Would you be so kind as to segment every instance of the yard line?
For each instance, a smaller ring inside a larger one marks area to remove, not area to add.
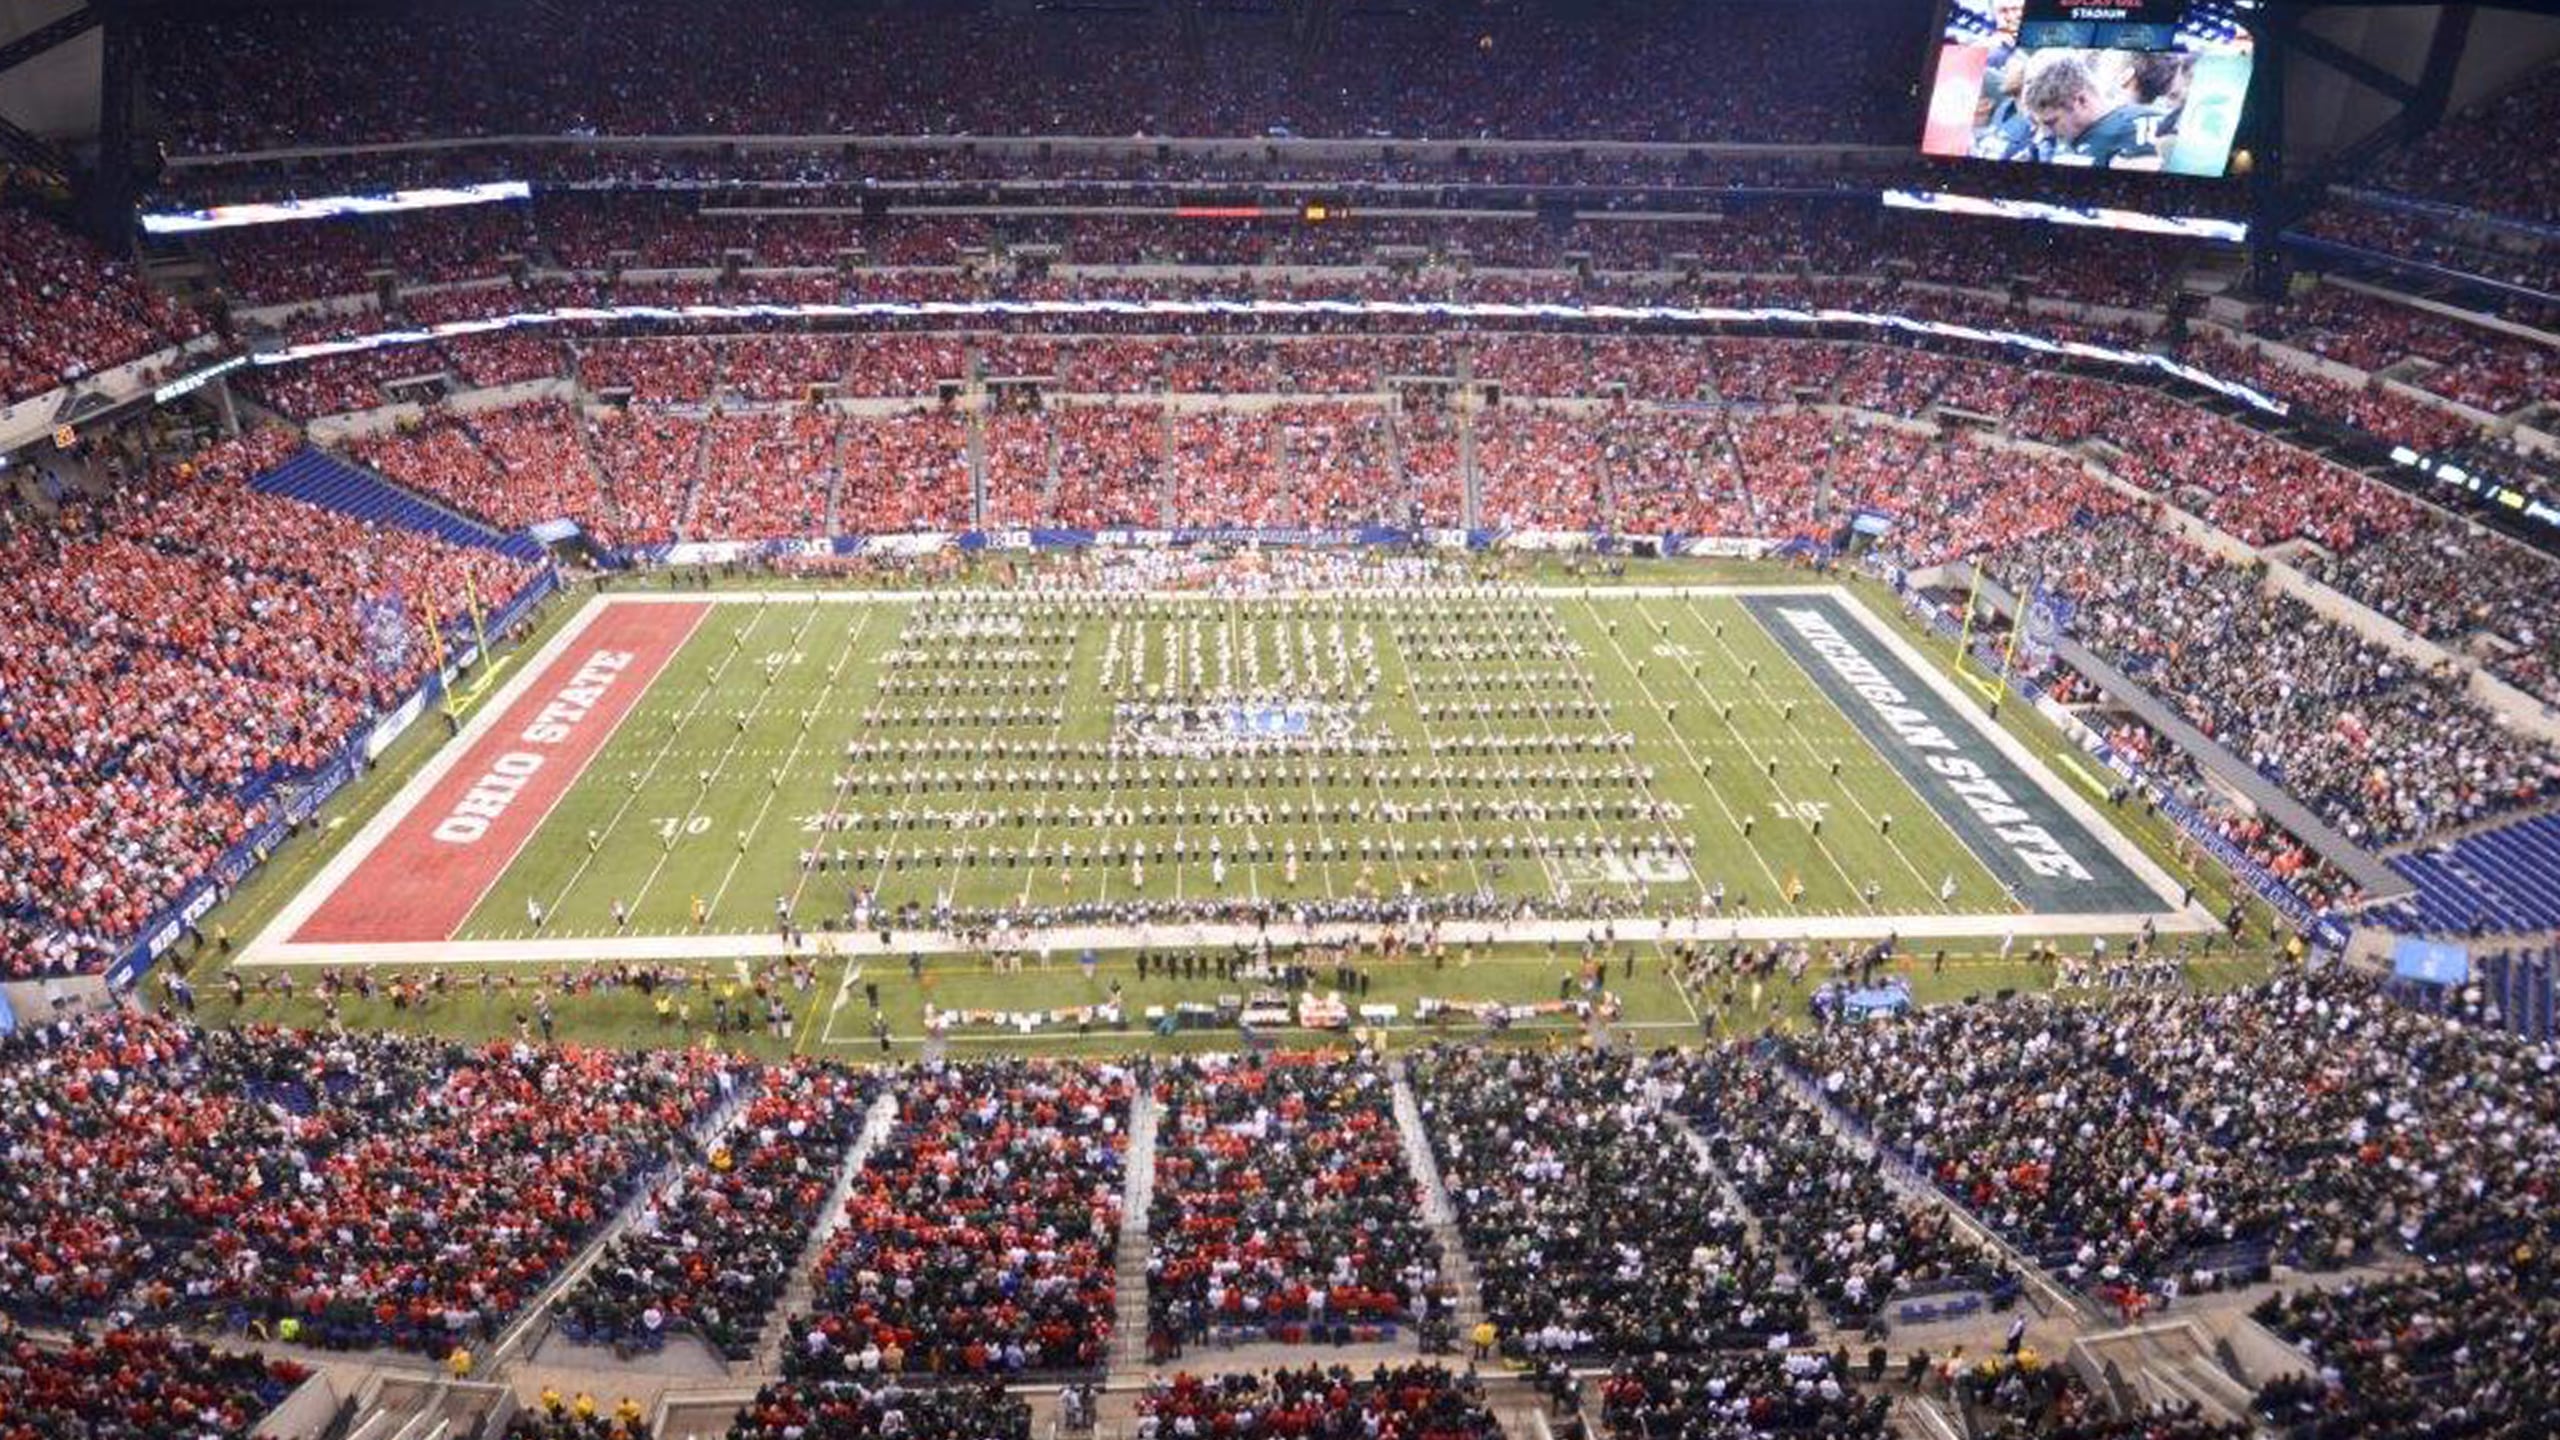
[[[824,768],[827,774],[829,802],[812,848],[824,846],[827,836],[841,834],[836,823],[854,789],[850,766],[840,772],[831,760]],[[809,883],[811,871],[804,868],[795,882],[789,897],[795,917]],[[849,640],[847,650],[830,670],[827,691],[831,693],[836,683],[838,669],[854,660],[854,646]],[[851,873],[851,852],[847,852],[848,864],[838,867],[848,878]],[[867,613],[858,635],[867,630],[871,614]],[[840,787],[834,783],[840,775],[848,782]],[[891,643],[894,649],[897,640],[894,636]]]
[[[1698,756],[1676,724],[1668,724],[1663,727],[1685,757],[1692,771],[1702,775],[1706,792],[1726,818],[1734,831],[1741,848],[1752,857],[1770,883],[1774,906],[1785,904],[1783,883],[1751,838],[1712,776],[1699,767]],[[1607,632],[1604,623],[1602,632],[1627,668],[1639,690],[1644,693],[1648,704],[1654,703],[1652,692],[1640,676],[1635,676],[1623,649]]]
[[[642,770],[637,783],[627,785],[624,798],[598,833],[596,845],[582,856],[545,909],[551,914],[560,914],[568,896],[613,839],[617,829],[655,777],[658,767],[673,755],[684,754],[673,747],[704,704],[720,690],[720,683],[730,665],[745,650],[742,643],[720,658],[675,723],[669,726]],[[634,719],[655,714],[654,707],[635,712]],[[672,667],[676,657],[670,657],[668,664]],[[718,613],[716,607],[705,615]]]
[[[736,850],[709,902],[709,912],[716,914],[727,890],[781,791],[781,786],[769,780],[765,796],[747,827],[745,842]],[[853,656],[877,611],[865,608],[858,622],[849,631],[835,665],[831,666],[817,696],[816,708],[821,709],[836,687],[841,666]],[[803,721],[780,769],[786,772],[804,747],[811,732],[808,715],[804,712]],[[795,902],[801,885],[806,883],[807,867],[802,867],[799,882],[794,885],[791,895]],[[813,621],[817,612],[813,609],[810,616]]]
[[[1405,864],[1395,854],[1395,833],[1390,829],[1377,846],[1377,853],[1388,862],[1388,869],[1395,871],[1395,897],[1402,898],[1405,891]],[[1356,780],[1360,771],[1366,771],[1371,780],[1364,789],[1371,789],[1381,800],[1385,795],[1385,781],[1377,778],[1377,765],[1374,758],[1363,758],[1359,756],[1333,756],[1348,762]],[[1350,856],[1359,856],[1359,839],[1371,831],[1365,824],[1352,837],[1352,845],[1343,852]],[[1316,822],[1316,839],[1327,840],[1323,819]],[[1326,658],[1326,647],[1318,643],[1316,650],[1319,665]],[[1355,631],[1364,622],[1355,609],[1351,624]],[[1363,858],[1359,863],[1363,871],[1373,864],[1372,858]],[[1318,676],[1306,676],[1306,684],[1318,684]],[[1326,892],[1331,893],[1331,875],[1326,881]],[[1344,641],[1344,652],[1352,648],[1352,641]],[[1370,894],[1370,899],[1386,899],[1380,894]],[[1313,633],[1313,622],[1308,627],[1308,633]]]
[[[876,919],[885,920],[892,910],[887,890],[890,875],[903,873],[895,837],[900,833],[884,826],[866,827],[875,836],[871,855],[863,861]],[[988,766],[999,741],[1004,738],[1006,727],[989,727],[974,739],[974,752],[967,756],[983,767]],[[893,786],[884,786],[881,797],[884,803],[879,816],[882,820],[906,798],[904,792]],[[907,649],[908,632],[904,629],[892,642],[893,648]],[[904,708],[908,702],[907,696],[883,697],[882,701]],[[908,622],[911,627],[917,612],[912,606],[908,612]],[[948,637],[932,636],[933,644],[944,644]],[[916,648],[925,646],[921,638]]]
[[[1408,704],[1423,735],[1426,750],[1422,760],[1436,780],[1444,801],[1458,807],[1460,812],[1456,821],[1463,837],[1469,830],[1461,802],[1449,780],[1438,751],[1436,735],[1423,704],[1414,664],[1401,645],[1395,642],[1390,631],[1384,643],[1392,646],[1397,666],[1404,678]],[[1453,838],[1451,842],[1461,850],[1477,895],[1487,893],[1488,888],[1478,860]]]
[[[1873,827],[1877,827],[1886,845],[1920,885],[1925,900],[1935,900],[1941,912],[1952,913],[1954,908],[1949,900],[1936,900],[1936,887],[1911,859],[1902,846],[1892,838],[1890,832],[1881,830],[1878,816],[1859,799],[1856,787],[1840,781],[1837,786],[1843,797]],[[1775,702],[1775,698],[1765,684],[1753,673],[1750,665],[1710,623],[1708,627],[1709,638],[1723,651],[1729,660],[1742,666],[1746,683],[1765,701]],[[1783,727],[1786,737],[1809,756],[1818,762],[1824,758],[1801,732],[1791,727]],[[1873,747],[1853,731],[1853,738],[1857,740],[1861,754],[1873,756]],[[1683,612],[1703,620],[1695,611],[1694,606],[1684,601]],[[1692,683],[1697,684],[1702,696],[1706,696],[1704,685],[1691,676]],[[1642,602],[1638,602],[1638,612],[1644,614]],[[1823,696],[1824,703],[1829,704],[1827,696]],[[1869,768],[1862,763],[1861,769]]]
[[[1106,782],[1100,808],[1104,813],[1103,824],[1109,824],[1116,809],[1121,787],[1121,771],[1115,758],[1106,758],[1103,763]],[[1096,904],[1107,904],[1117,866],[1104,866],[1096,896]],[[1134,647],[1143,625],[1143,617],[1129,623],[1131,678],[1135,679],[1138,656]],[[1104,638],[1106,655],[1123,633],[1124,618],[1114,615]],[[1106,675],[1098,684],[1098,701],[1105,708],[1114,707],[1115,703]],[[1131,846],[1143,843],[1133,824],[1122,837]],[[1033,879],[1027,877],[1020,904],[1029,904]],[[1102,749],[1109,757],[1110,738],[1108,723]],[[1131,774],[1139,774],[1138,763],[1133,757]]]
[[[1655,818],[1649,822],[1653,827],[1655,840],[1678,851],[1689,874],[1689,884],[1703,896],[1706,886],[1697,877],[1694,864],[1689,863],[1686,851],[1673,843],[1675,838],[1666,828],[1667,822]],[[1568,667],[1568,673],[1573,675],[1585,702],[1596,706],[1598,702],[1589,668],[1577,663]],[[1651,783],[1639,774],[1638,783],[1648,808],[1658,809],[1661,802]],[[1510,650],[1515,674],[1522,673],[1516,648],[1511,645],[1510,632],[1505,629],[1506,648]],[[1554,739],[1557,733],[1544,708],[1538,710],[1542,728]],[[1588,796],[1578,780],[1574,786],[1577,799]],[[1626,758],[1631,765],[1638,764],[1632,749]],[[1636,888],[1644,889],[1641,872],[1637,873]],[[1560,614],[1553,616],[1560,630],[1562,619]]]
[[[1079,616],[1075,618],[1055,673],[1061,687],[1049,739],[1050,748],[1060,749],[1067,718],[1073,708],[1070,698],[1074,681],[1075,660],[1082,647],[1085,619]],[[1017,905],[1024,908],[1031,905],[1040,870],[1037,860],[1032,858],[1047,827],[1047,813],[1044,809],[1038,812],[1025,853],[1024,882]],[[1052,763],[1062,769],[1067,768],[1070,763],[1062,753]],[[1102,884],[1106,895],[1109,882],[1109,866],[1102,868]],[[1048,797],[1045,790],[1039,796],[1044,806]],[[1062,904],[1072,898],[1062,895]],[[991,774],[989,784],[996,783]]]
[[[1536,856],[1547,879],[1547,893],[1543,898],[1546,903],[1555,903],[1561,888],[1561,877],[1553,858],[1542,843],[1543,833],[1533,829],[1528,833],[1532,852]],[[1505,791],[1536,805],[1535,795],[1521,782],[1512,779],[1505,767],[1489,756],[1486,761],[1487,772],[1503,777]],[[1477,698],[1479,684],[1483,678],[1472,661],[1463,661],[1456,664],[1462,693],[1471,699]],[[1475,716],[1474,726],[1482,738],[1500,741],[1506,737],[1492,726],[1492,716]],[[1399,641],[1398,658],[1406,660],[1409,674],[1415,673]],[[1420,697],[1416,695],[1415,706],[1418,719],[1426,713]],[[1524,827],[1544,822],[1528,822],[1524,816]],[[1428,719],[1420,721],[1428,727]]]
[[[1575,661],[1564,666],[1585,704],[1600,707],[1589,668]],[[1525,677],[1530,674],[1509,629],[1503,629],[1507,660],[1515,677]],[[1560,730],[1543,702],[1533,708],[1543,734],[1552,741],[1570,738]],[[1574,803],[1605,811],[1607,800],[1592,802],[1592,794],[1577,777],[1570,792]],[[1592,820],[1598,839],[1605,845],[1621,838],[1604,817]],[[1679,850],[1664,821],[1650,820],[1655,841]],[[1660,805],[1660,799],[1648,781],[1637,781],[1648,808]],[[1617,882],[1622,890],[1648,891],[1649,887],[1639,871],[1631,880]],[[1689,883],[1703,894],[1705,888],[1682,851],[1683,864],[1689,869]],[[1548,616],[1557,629],[1562,630],[1562,613],[1549,609]],[[1637,762],[1632,752],[1626,758],[1631,765]]]
[[[1852,900],[1856,900],[1860,893],[1858,882],[1852,877],[1820,835],[1807,826],[1807,837],[1843,882]],[[1627,664],[1631,679],[1645,695],[1647,703],[1659,709],[1659,704],[1649,685],[1628,658],[1624,648],[1614,636],[1607,636],[1612,649],[1617,652],[1622,662]],[[1693,769],[1697,768],[1697,757],[1680,735],[1676,725],[1666,725],[1666,729],[1670,731],[1688,758]],[[1742,743],[1746,754],[1751,758],[1754,767],[1767,773],[1766,764],[1746,738]],[[1773,774],[1770,781],[1784,798],[1785,788],[1777,785]],[[1592,608],[1596,619],[1598,613],[1586,596],[1585,602],[1586,608]],[[1738,738],[1741,732],[1736,727],[1735,732]],[[1782,892],[1779,899],[1784,903],[1784,897]],[[1763,868],[1767,868],[1764,859]],[[1714,788],[1711,782],[1709,788]]]
[[[1313,830],[1315,842],[1320,846],[1327,841],[1327,833],[1323,824],[1312,809],[1322,800],[1314,782],[1317,768],[1312,754],[1298,755],[1298,774],[1309,801],[1310,809],[1307,819]],[[1337,898],[1330,861],[1319,859],[1312,864],[1323,884],[1328,901]],[[1289,837],[1284,835],[1284,851]]]
[[[700,787],[677,819],[677,833],[679,840],[701,805],[721,779],[732,757],[752,726],[740,728],[709,772],[710,783]],[[674,845],[665,846],[629,905],[635,913],[642,908],[647,896],[673,856]],[[733,656],[745,653],[749,641],[776,607],[760,606],[733,647]],[[792,634],[793,648],[820,611],[813,606]],[[773,686],[761,689],[748,712],[750,723],[773,692]],[[705,929],[709,928],[709,913],[706,908]]]

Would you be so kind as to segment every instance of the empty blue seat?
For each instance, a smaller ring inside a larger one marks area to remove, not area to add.
[[[525,560],[539,560],[544,553],[539,543],[522,534],[508,535],[439,506],[381,476],[319,450],[307,448],[251,482],[252,488],[333,510],[367,522],[429,534],[455,544],[492,550]]]
[[[2560,816],[2542,815],[2463,838],[2447,846],[2396,857],[2390,863],[2395,870],[2418,887],[2418,896],[2398,914],[2411,928],[2432,931],[2465,931],[2475,927],[2506,932],[2560,928]]]

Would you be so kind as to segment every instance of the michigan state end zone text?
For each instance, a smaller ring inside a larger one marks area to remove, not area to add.
[[[375,846],[291,936],[292,943],[364,943],[445,940],[454,934],[709,610],[707,605],[609,605],[524,688]]]

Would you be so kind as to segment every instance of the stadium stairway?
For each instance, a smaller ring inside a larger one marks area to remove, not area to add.
[[[2157,1407],[2192,1408],[2218,1421],[2249,1423],[2253,1388],[2224,1370],[2204,1329],[2189,1318],[2181,1318],[2082,1336],[2071,1348],[2067,1359],[2091,1390],[2114,1397],[2120,1414],[2132,1419]]]
[[[897,1096],[893,1090],[882,1093],[874,1102],[855,1144],[849,1148],[819,1213],[821,1220],[813,1227],[793,1267],[790,1280],[767,1318],[755,1350],[754,1370],[765,1374],[780,1371],[783,1346],[790,1342],[794,1319],[809,1312],[815,1297],[816,1267],[826,1245],[845,1222],[845,1204],[868,1157],[887,1135],[898,1114]]]
[[[2527,1040],[2549,1043],[2560,1036],[2560,949],[2545,947],[2538,950],[2493,953],[2480,962],[2479,973],[2489,996],[2497,1003],[2508,1028]]]
[[[1452,1327],[1462,1340],[1485,1317],[1480,1280],[1458,1231],[1454,1208],[1439,1172],[1408,1076],[1400,1060],[1392,1067],[1393,1107],[1410,1170],[1424,1193],[1426,1222],[1442,1253],[1441,1272],[1455,1288]]]
[[[1958,1422],[1933,1398],[1914,1393],[1899,1396],[1895,1402],[1896,1433],[1918,1440],[1964,1440]]]
[[[1662,1117],[1676,1128],[1695,1156],[1701,1169],[1712,1179],[1721,1198],[1737,1214],[1743,1217],[1747,1238],[1754,1248],[1770,1251],[1758,1216],[1745,1202],[1739,1191],[1714,1157],[1712,1145],[1684,1116],[1665,1110]],[[1771,1251],[1776,1260],[1776,1273],[1790,1288],[1803,1288],[1789,1261]],[[1659,1099],[1649,1094],[1648,1099],[1657,1109],[1661,1109]]]
[[[1798,1070],[1780,1065],[1772,1073],[1793,1092],[1843,1151],[1860,1160],[1881,1159],[1880,1174],[1888,1186],[1918,1204],[1940,1209],[1964,1236],[2004,1257],[2025,1281],[2026,1292],[2042,1316],[2055,1319],[2070,1318],[2084,1324],[2100,1322],[2105,1317],[2096,1303],[2065,1285],[2042,1261],[2021,1251],[1938,1187],[1934,1181],[1883,1149]]]
[[[842,533],[839,526],[849,451],[848,432],[851,427],[840,420],[834,426],[830,440],[826,491],[822,513],[825,534],[832,536]]]
[[[1147,1263],[1149,1256],[1149,1216],[1154,1182],[1156,1133],[1159,1111],[1151,1085],[1142,1084],[1132,1099],[1125,1166],[1122,1220],[1115,1260],[1115,1323],[1107,1364],[1113,1376],[1141,1372],[1148,1363]]]
[[[511,536],[415,492],[374,471],[317,449],[307,448],[250,482],[254,490],[284,496],[375,523],[432,535],[458,545],[487,549],[528,561],[540,561],[544,553],[540,544],[522,535]]]
[[[2450,842],[2391,857],[2388,865],[2418,887],[2418,896],[2398,908],[2394,918],[2404,928],[2435,933],[2481,930],[2505,933],[2560,928],[2560,814],[2547,813],[2465,835]]]
[[[485,1349],[474,1356],[484,1372],[515,1359],[533,1357],[553,1332],[553,1310],[603,1257],[611,1247],[681,1176],[681,1161],[670,1161],[649,1177]],[[706,1154],[739,1123],[746,1110],[746,1091],[732,1090],[691,1129],[692,1150]]]

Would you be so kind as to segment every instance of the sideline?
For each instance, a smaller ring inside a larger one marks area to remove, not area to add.
[[[2028,916],[2013,914],[1804,915],[1774,914],[1703,920],[1692,917],[1441,922],[1440,933],[1446,943],[1577,944],[1608,923],[1622,941],[1679,942],[1873,940],[1892,933],[1906,940],[2048,935],[2132,935],[2149,925],[2162,934],[2218,934],[2221,927],[2197,906],[2186,911]],[[770,958],[816,953],[813,947],[786,952],[768,929],[757,933],[636,935],[625,937],[329,944],[270,944],[256,947],[237,962],[243,968],[355,965],[412,967]],[[1266,936],[1274,946],[1341,943],[1372,938],[1395,925],[1336,922],[1316,924],[1207,923],[1068,926],[1037,932],[1054,953],[1152,948],[1217,949],[1251,945]],[[946,931],[896,931],[884,947],[875,932],[833,933],[834,956],[843,959],[985,953],[987,947]]]

